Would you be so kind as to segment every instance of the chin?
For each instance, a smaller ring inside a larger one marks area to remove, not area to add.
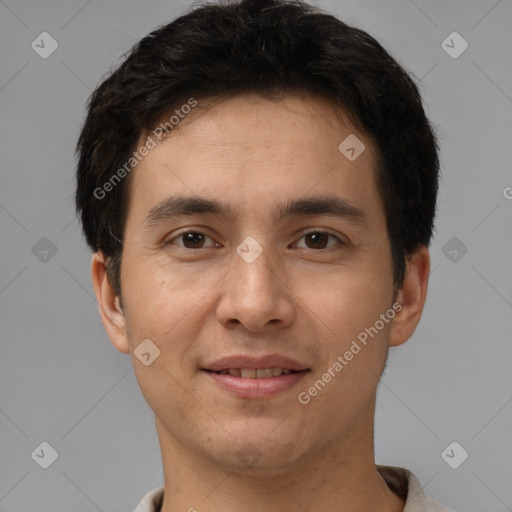
[[[296,438],[289,432],[284,429],[278,433],[272,431],[276,426],[275,422],[270,429],[267,421],[264,429],[253,425],[249,428],[244,428],[240,424],[237,429],[230,429],[231,435],[227,434],[223,439],[213,440],[213,442],[204,448],[209,451],[208,456],[214,460],[215,464],[219,464],[232,471],[248,470],[255,474],[264,473],[269,470],[276,470],[283,469],[293,463],[301,457],[304,448],[300,443],[302,436],[297,434]],[[216,454],[211,452],[212,444],[217,448]]]

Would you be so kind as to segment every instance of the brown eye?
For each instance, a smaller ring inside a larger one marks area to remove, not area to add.
[[[339,238],[327,232],[314,231],[303,234],[302,238],[306,240],[306,248],[315,249],[326,249],[332,247],[332,245],[327,247],[329,237],[336,240],[340,243],[343,243]]]
[[[204,242],[205,235],[198,233],[192,232],[188,232],[181,235],[180,234],[181,238],[184,243],[185,247],[190,248],[197,248],[201,246]]]
[[[175,237],[165,242],[165,245],[177,245],[182,248],[189,249],[196,249],[205,248],[204,243],[206,239],[212,239],[208,236],[203,233],[194,231],[187,231],[179,234]],[[174,242],[178,240],[182,242],[182,244],[176,243]]]

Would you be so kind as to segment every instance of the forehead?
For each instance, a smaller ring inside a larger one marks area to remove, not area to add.
[[[251,145],[255,141],[272,141],[276,144],[289,142],[302,133],[315,132],[329,133],[337,137],[342,132],[355,133],[368,140],[354,125],[347,110],[335,105],[332,100],[318,95],[312,95],[301,92],[295,92],[270,99],[255,93],[248,93],[197,100],[197,105],[179,119],[171,114],[178,110],[173,110],[161,116],[157,123],[161,127],[172,118],[175,125],[172,130],[164,135],[164,141],[172,142],[183,137],[191,138],[200,137],[204,139],[205,132],[208,132],[208,138],[225,141],[225,135],[234,143]],[[282,130],[285,126],[289,130]]]
[[[336,109],[330,101],[317,97],[301,95],[284,96],[280,101],[271,101],[252,94],[214,101],[198,101],[198,106],[189,114],[137,164],[130,178],[131,196],[137,204],[143,202],[146,211],[169,195],[177,195],[232,198],[232,203],[237,203],[241,213],[256,201],[260,210],[265,202],[273,198],[275,204],[289,198],[303,197],[310,191],[317,196],[325,196],[337,190],[346,197],[375,196],[375,163],[374,148],[369,138],[355,128],[343,111]],[[359,154],[353,161],[343,153],[347,139]],[[174,111],[162,118],[163,123]],[[141,137],[139,146],[146,140]]]

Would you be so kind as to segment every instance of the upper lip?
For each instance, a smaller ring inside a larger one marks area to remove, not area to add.
[[[310,369],[308,367],[295,360],[283,355],[277,354],[271,354],[258,357],[239,355],[224,357],[206,365],[203,369],[214,371],[218,371],[236,368],[251,368],[255,369],[270,368],[277,368],[288,369],[297,371]]]

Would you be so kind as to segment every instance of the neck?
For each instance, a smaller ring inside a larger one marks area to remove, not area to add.
[[[365,512],[372,510],[383,512],[403,512],[405,502],[392,492],[377,471],[374,460],[373,437],[373,415],[368,429],[352,429],[355,434],[348,436],[342,441],[325,447],[316,453],[306,453],[294,460],[292,464],[274,464],[263,467],[244,468],[225,466],[205,455],[201,455],[178,442],[156,418],[156,425],[161,447],[165,481],[164,500],[161,512],[205,512],[210,511],[237,512],[244,510],[271,512],[281,512],[285,510],[306,510],[310,512],[329,510],[336,510],[340,512]]]

